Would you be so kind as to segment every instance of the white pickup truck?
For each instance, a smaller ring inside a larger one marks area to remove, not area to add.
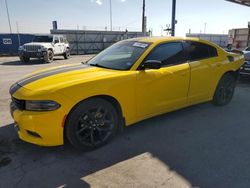
[[[64,56],[65,59],[68,59],[70,55],[70,51],[69,44],[66,38],[62,35],[37,35],[33,38],[33,42],[24,44],[24,45],[19,47],[19,56],[21,61],[24,62],[29,62],[30,58],[36,58],[43,59],[45,63],[51,63],[53,60],[54,56]]]

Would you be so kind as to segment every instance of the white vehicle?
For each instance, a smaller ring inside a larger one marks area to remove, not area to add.
[[[45,63],[51,63],[53,60],[54,56],[64,56],[65,59],[68,59],[70,55],[70,51],[69,44],[66,38],[62,35],[37,35],[33,38],[33,42],[24,44],[24,45],[19,47],[19,56],[21,61],[24,62],[29,62],[30,58],[36,58],[43,59]]]

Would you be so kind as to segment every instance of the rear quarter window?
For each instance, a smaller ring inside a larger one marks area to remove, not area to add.
[[[215,47],[202,43],[198,42],[194,42],[188,41],[186,42],[185,43],[185,48],[188,56],[188,60],[191,61],[195,61],[199,60],[206,59],[214,57],[217,57],[218,55],[217,49]]]

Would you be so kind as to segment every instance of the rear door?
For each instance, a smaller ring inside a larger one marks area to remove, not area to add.
[[[187,103],[187,99],[190,77],[190,69],[189,65],[186,60],[184,52],[182,42],[172,42],[168,43],[161,44],[153,49],[152,51],[144,61],[151,60],[156,60],[161,61],[163,65],[162,68],[155,70],[156,69],[142,70],[138,71],[137,78],[136,89],[137,111],[138,116],[143,118],[148,116],[157,114],[165,112],[185,106]]]
[[[208,100],[210,100],[213,95],[215,87],[216,87],[218,78],[218,60],[219,62],[217,49],[214,47],[201,42],[185,41],[185,43],[184,44],[191,70],[191,77],[189,93],[188,100],[190,104],[193,104],[201,102]]]

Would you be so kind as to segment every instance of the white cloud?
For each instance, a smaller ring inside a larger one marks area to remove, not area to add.
[[[95,4],[102,5],[103,4],[103,0],[91,0],[92,3],[97,3]],[[120,2],[124,3],[125,2],[128,0],[120,0]]]
[[[100,0],[96,0],[96,2],[98,5],[102,5],[102,1]]]
[[[99,5],[102,5],[103,4],[102,0],[91,0],[91,3],[95,3]]]

